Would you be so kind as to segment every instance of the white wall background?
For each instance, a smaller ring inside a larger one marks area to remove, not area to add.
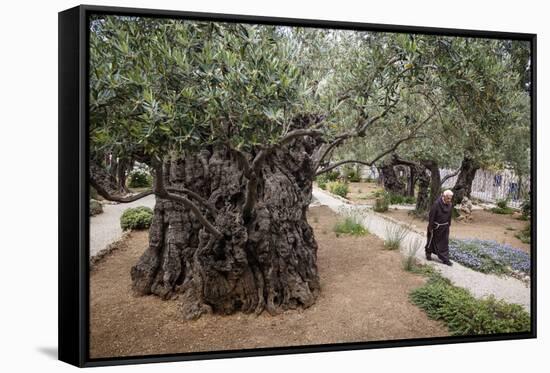
[[[1,300],[0,313],[0,369],[5,372],[30,371],[68,371],[74,368],[56,360],[57,342],[57,12],[79,4],[75,1],[12,1],[3,2],[0,17],[0,251]],[[446,3],[442,1],[379,0],[375,1],[318,1],[277,0],[268,2],[236,0],[169,1],[120,0],[116,1],[90,1],[95,4],[197,11],[395,24],[538,33],[538,99],[538,147],[539,233],[538,237],[539,301],[538,340],[513,341],[311,354],[118,367],[108,369],[115,372],[178,371],[194,372],[303,371],[352,371],[463,372],[472,369],[476,371],[522,372],[539,371],[548,367],[549,336],[549,269],[547,245],[550,240],[549,231],[543,229],[549,222],[548,213],[550,206],[544,187],[550,185],[550,181],[543,167],[550,162],[548,118],[548,111],[544,104],[548,100],[549,74],[550,26],[543,1],[493,1],[465,0]]]

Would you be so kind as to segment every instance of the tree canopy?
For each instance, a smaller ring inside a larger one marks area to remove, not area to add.
[[[510,167],[520,174],[528,174],[530,154],[529,128],[530,50],[527,42],[505,40],[354,31],[113,16],[100,16],[91,22],[90,119],[92,154],[110,153],[119,156],[161,156],[216,144],[225,144],[236,150],[255,153],[261,149],[281,142],[293,129],[296,118],[309,118],[308,128],[313,128],[323,135],[326,146],[318,151],[319,165],[332,159],[376,160],[383,150],[397,150],[405,156],[417,159],[433,159],[448,167],[457,167],[463,157],[470,157],[486,167]]]

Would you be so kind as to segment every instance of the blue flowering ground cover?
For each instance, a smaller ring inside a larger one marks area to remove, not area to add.
[[[530,275],[530,255],[522,250],[515,248],[509,245],[490,240],[472,239],[453,239],[449,241],[449,254],[451,259],[463,265],[478,271],[486,273],[507,274],[511,274],[515,271],[519,272],[524,275]]]

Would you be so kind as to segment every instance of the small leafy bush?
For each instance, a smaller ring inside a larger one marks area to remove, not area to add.
[[[347,195],[349,191],[349,185],[346,183],[338,181],[333,181],[328,183],[327,182],[327,187],[330,192],[344,198],[346,198]]]
[[[90,197],[90,198],[94,200],[98,200],[98,193],[96,189],[92,186],[91,185],[89,189]]]
[[[338,234],[364,235],[369,233],[367,229],[360,223],[358,218],[354,216],[349,216],[344,218],[344,220],[338,222],[334,227],[334,232]]]
[[[359,182],[361,181],[359,169],[356,167],[348,167],[344,169],[344,173],[345,179],[349,182]]]
[[[326,186],[329,181],[327,176],[327,172],[316,177],[315,181],[316,180],[318,187],[324,190],[326,190]]]
[[[323,175],[326,175],[327,181],[335,181],[340,177],[340,173],[337,171],[334,170],[332,171],[327,172]]]
[[[523,229],[518,233],[514,236],[517,238],[522,242],[526,244],[530,244],[531,242],[531,223],[527,224],[525,228]]]
[[[131,172],[129,176],[128,182],[128,186],[131,188],[139,188],[150,187],[152,184],[152,178],[150,174],[144,170],[142,170],[138,169]]]
[[[449,255],[451,259],[477,271],[485,273],[510,274],[510,269],[521,272],[527,275],[530,273],[530,264],[531,262],[529,254],[519,249],[514,248],[507,244],[502,244],[492,240],[470,239],[460,240],[456,239],[449,240]]]
[[[390,198],[389,193],[388,193],[384,191],[377,191],[373,193],[375,197],[375,202],[373,208],[374,211],[379,212],[384,212],[388,211],[390,203]]]
[[[101,203],[94,199],[91,199],[90,201],[89,208],[89,212],[90,216],[94,216],[99,214],[103,212],[103,208]]]
[[[125,231],[128,230],[135,230],[148,229],[152,223],[153,217],[153,211],[151,208],[143,206],[133,208],[129,208],[124,211],[120,219],[121,228]]]
[[[530,218],[531,214],[531,204],[530,195],[528,195],[521,205],[521,207],[522,217],[526,220],[528,220]]]
[[[509,203],[508,199],[500,199],[502,200],[498,200],[496,204],[499,208],[503,209],[507,207],[508,207],[508,201]]]
[[[515,210],[509,207],[508,206],[508,199],[501,199],[503,200],[498,200],[496,204],[497,206],[498,207],[491,208],[490,211],[497,214],[513,214]]]
[[[414,196],[406,196],[398,194],[396,194],[389,192],[391,193],[388,193],[390,204],[413,204],[417,201],[416,200]]]
[[[444,321],[453,335],[480,335],[500,333],[526,332],[530,330],[530,315],[519,305],[507,303],[492,296],[482,299],[476,299],[465,289],[454,286],[446,279],[437,274],[432,274],[426,285],[413,290],[410,294],[411,301],[425,311],[430,318]]]

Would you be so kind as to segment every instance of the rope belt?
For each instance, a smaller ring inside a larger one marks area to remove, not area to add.
[[[448,222],[444,223],[439,223],[434,221],[434,224],[436,224],[436,228],[435,226],[434,230],[437,229],[441,226],[449,225],[449,223]]]
[[[441,226],[449,225],[449,222],[443,223],[439,223],[434,221],[434,224],[436,224],[436,226],[432,231],[431,229],[429,243],[428,241],[427,247],[430,247],[433,239],[433,234],[434,230],[438,229]]]

